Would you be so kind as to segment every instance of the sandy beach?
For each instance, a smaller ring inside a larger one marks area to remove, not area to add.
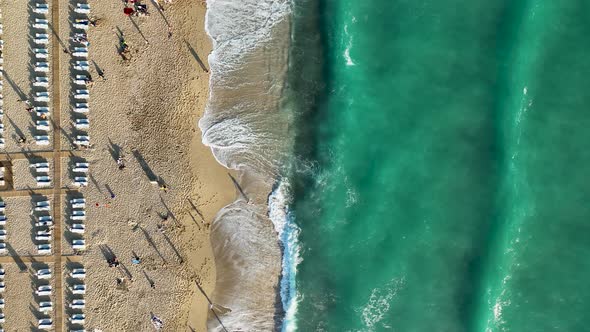
[[[164,331],[206,331],[207,309],[206,297],[197,289],[198,282],[209,295],[214,290],[215,268],[209,238],[210,225],[217,212],[235,198],[235,188],[226,170],[215,161],[209,149],[201,144],[197,121],[201,117],[208,94],[208,68],[207,59],[211,46],[204,29],[205,5],[199,1],[177,0],[158,10],[154,2],[146,1],[150,15],[146,17],[130,17],[123,15],[123,2],[90,0],[91,16],[98,24],[88,30],[90,74],[94,81],[90,91],[88,119],[91,148],[80,150],[71,142],[79,132],[72,124],[79,115],[72,111],[74,85],[72,65],[72,19],[76,18],[71,2],[47,2],[54,14],[50,16],[50,71],[47,76],[52,83],[47,89],[53,99],[50,105],[60,107],[49,116],[60,133],[51,132],[51,144],[47,146],[34,145],[35,119],[20,100],[30,97],[37,90],[32,86],[34,58],[31,50],[31,21],[35,16],[25,1],[1,2],[4,48],[3,80],[5,153],[1,160],[11,160],[10,154],[28,152],[10,162],[14,176],[14,188],[0,195],[6,203],[8,252],[2,266],[6,271],[5,313],[6,321],[2,326],[6,331],[29,330],[37,324],[39,313],[35,308],[39,300],[33,293],[38,283],[32,275],[42,262],[18,262],[18,258],[37,256],[31,209],[47,190],[47,197],[58,209],[49,212],[57,222],[61,220],[60,233],[55,235],[53,251],[46,259],[55,274],[50,281],[56,289],[50,297],[56,307],[51,315],[54,321],[62,321],[64,330],[69,328],[68,319],[73,313],[67,306],[74,297],[67,289],[74,281],[66,275],[75,267],[86,268],[85,329],[107,331],[148,331],[152,329],[151,314],[164,320]],[[80,236],[67,231],[72,225],[70,199],[83,196],[86,200],[85,234],[86,249],[76,255],[70,242]],[[37,188],[30,163],[48,161],[52,177],[52,189]],[[89,162],[88,187],[75,188],[73,166],[77,162]],[[122,37],[130,49],[124,60],[117,52]],[[106,259],[111,255],[116,255],[120,263],[118,268],[109,267]],[[126,167],[120,171],[115,161],[123,157]],[[134,254],[141,259],[139,265],[130,262]],[[16,142],[22,135],[28,140],[24,145]],[[58,145],[61,151],[51,150]]]

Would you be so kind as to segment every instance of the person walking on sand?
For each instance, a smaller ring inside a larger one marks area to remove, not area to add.
[[[103,70],[98,70],[98,73],[99,77],[100,77],[104,80],[106,80],[105,74]]]
[[[120,157],[117,159],[117,163],[119,170],[123,170],[125,167],[124,161],[122,157]]]

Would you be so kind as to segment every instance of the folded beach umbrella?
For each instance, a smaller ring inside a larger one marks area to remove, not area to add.
[[[133,8],[129,7],[125,7],[124,10],[124,14],[128,16],[129,16],[134,12]]]

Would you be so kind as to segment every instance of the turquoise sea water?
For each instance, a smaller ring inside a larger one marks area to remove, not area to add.
[[[291,216],[299,228],[300,262],[297,266],[296,291],[290,294],[298,303],[296,314],[285,322],[300,331],[590,331],[590,259],[590,183],[586,180],[590,165],[590,19],[590,3],[585,1],[393,0],[295,0],[289,87],[299,99],[299,133],[296,143],[297,162],[291,180],[294,197]]]

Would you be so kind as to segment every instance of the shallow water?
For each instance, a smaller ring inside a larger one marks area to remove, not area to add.
[[[590,300],[585,281],[590,275],[590,264],[583,260],[590,248],[586,239],[590,209],[584,200],[590,193],[583,174],[590,161],[584,145],[590,140],[587,87],[588,83],[588,4],[578,1],[543,2],[539,1],[370,1],[327,0],[296,2],[317,10],[322,50],[321,82],[315,85],[310,109],[302,114],[296,147],[298,164],[291,178],[294,194],[293,217],[299,229],[300,263],[297,268],[296,287],[297,310],[284,325],[303,331],[589,331],[585,310]],[[295,22],[311,19],[295,14]]]

